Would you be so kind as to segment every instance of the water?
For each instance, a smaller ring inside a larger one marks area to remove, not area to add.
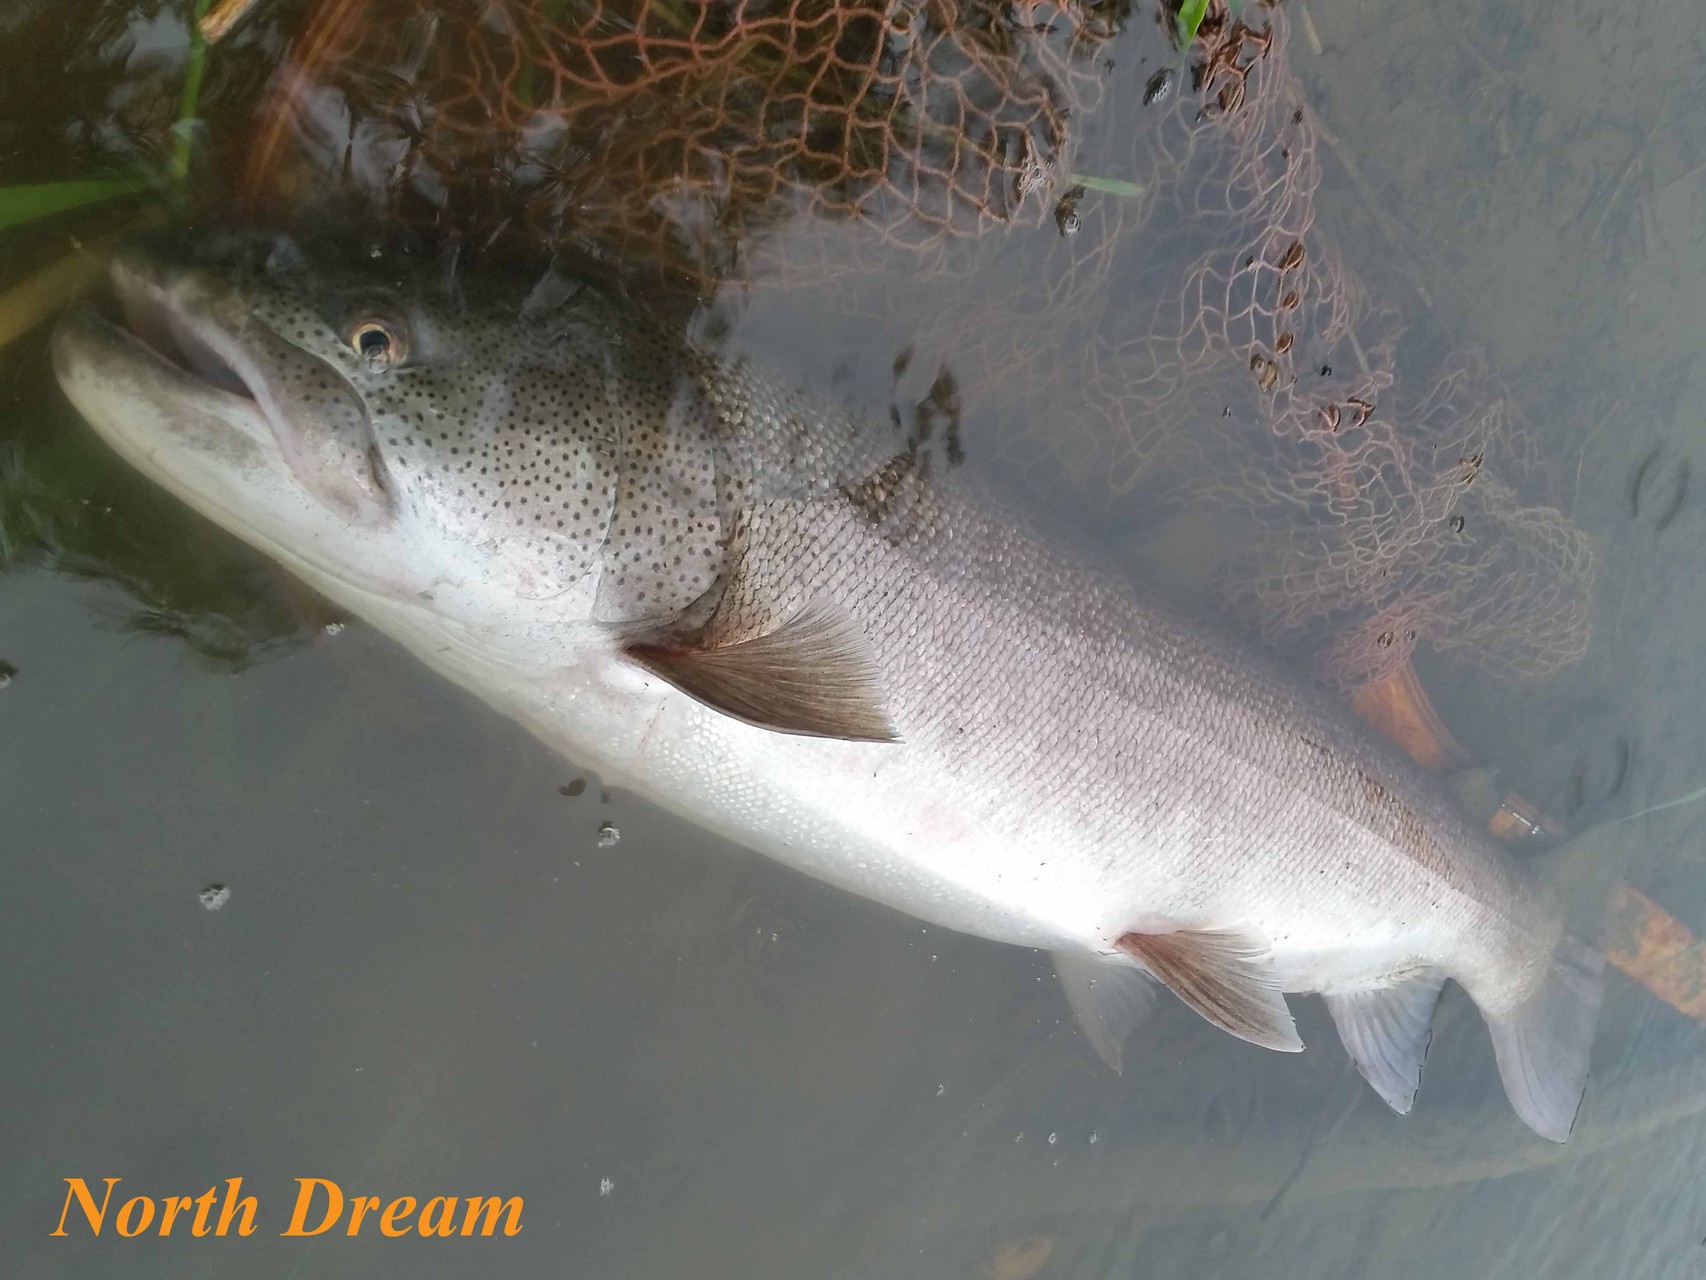
[[[582,775],[128,476],[90,441],[53,390],[39,333],[0,353],[4,418],[9,572],[0,578],[0,812],[6,814],[4,1127],[0,1226],[20,1274],[165,1275],[204,1265],[258,1275],[959,1276],[1695,1276],[1706,1270],[1699,1171],[1706,1075],[1697,1023],[1614,973],[1582,1119],[1562,1150],[1529,1136],[1503,1100],[1480,1019],[1456,989],[1442,1003],[1416,1112],[1393,1117],[1353,1073],[1317,1000],[1294,1001],[1307,1052],[1288,1058],[1234,1042],[1165,1000],[1111,1077],[1072,1027],[1044,957],[947,934],[787,873]],[[1513,681],[1483,669],[1489,638],[1518,653],[1523,637],[1482,630],[1480,654],[1450,648],[1463,612],[1424,618],[1414,666],[1454,737],[1539,809],[1574,827],[1662,803],[1703,783],[1698,473],[1702,161],[1697,20],[1685,6],[1310,4],[1289,6],[1288,68],[1323,127],[1309,244],[1333,246],[1395,319],[1397,399],[1468,349],[1527,418],[1531,477],[1590,539],[1597,566],[1587,652],[1547,680]],[[1078,311],[1008,306],[1001,341],[1023,340],[1033,397],[976,377],[979,343],[962,326],[1023,287],[1029,265],[1137,214],[1092,190],[1068,242],[1051,215],[947,278],[891,269],[873,279],[724,288],[691,312],[703,335],[881,415],[891,406],[945,458],[950,426],[964,455],[1204,603],[1237,611],[1261,600],[1213,586],[1247,542],[1249,514],[1217,487],[1159,511],[1142,482],[1109,497],[1122,455],[1036,447],[1037,399],[1060,408],[1056,443],[1115,419],[1073,412],[1085,342],[1120,328],[1174,263],[1127,255]],[[75,177],[116,146],[163,147],[183,63],[183,24],[171,12],[89,4],[83,25],[25,6],[1,28],[7,182]],[[509,1240],[280,1239],[297,1177],[333,1178],[350,1195],[521,1195],[526,1229]],[[68,1176],[121,1178],[129,1194],[192,1195],[237,1174],[261,1201],[261,1229],[248,1240],[51,1239]],[[1706,929],[1696,858],[1703,814],[1687,804],[1627,824],[1642,847],[1629,878],[1689,928]],[[209,59],[209,102],[240,104],[275,62],[295,11],[281,6]],[[1107,49],[1103,106],[1140,100],[1166,53],[1145,9]],[[1087,114],[1076,170],[1130,181],[1131,141],[1106,115]],[[242,116],[211,110],[199,162],[213,188],[239,166]],[[1188,392],[1193,423],[1246,422],[1252,373]],[[48,262],[65,240],[47,223],[3,233],[8,279]],[[1276,629],[1294,661],[1313,664],[1358,613]],[[1177,249],[1191,228],[1153,220],[1129,242]],[[1440,526],[1473,536],[1491,516],[1452,508]],[[776,243],[817,245],[820,226],[777,230]],[[1357,361],[1344,349],[1318,359],[1344,379]],[[1520,590],[1476,580],[1478,604]]]

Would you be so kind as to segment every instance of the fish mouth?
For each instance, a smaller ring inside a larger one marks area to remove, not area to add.
[[[368,492],[358,489],[350,502],[337,487],[346,453],[327,460],[313,452],[318,421],[293,412],[289,383],[318,375],[329,388],[337,371],[321,358],[288,343],[258,316],[241,288],[196,269],[152,258],[146,249],[125,249],[111,263],[110,293],[75,304],[62,315],[51,338],[53,368],[66,397],[101,438],[125,461],[199,512],[330,593],[341,587],[365,595],[391,595],[393,583],[377,568],[381,555],[351,556],[350,546],[376,552],[366,535],[387,516],[360,507]]]
[[[132,438],[127,414],[95,411],[72,388],[103,387],[159,405],[175,405],[187,429],[193,423],[206,445],[219,425],[271,452],[279,450],[278,424],[268,411],[265,382],[253,361],[245,356],[239,338],[241,305],[233,294],[192,273],[174,277],[142,255],[125,253],[114,258],[109,271],[110,297],[77,303],[61,318],[53,337],[53,358],[59,379],[100,432],[132,458],[143,442]]]
[[[237,284],[170,258],[159,260],[143,245],[114,256],[109,304],[83,303],[62,317],[54,342],[55,367],[62,387],[107,441],[156,480],[178,491],[202,475],[222,491],[230,486],[209,465],[214,458],[240,464],[244,475],[283,468],[303,493],[348,523],[384,525],[394,512],[385,469],[365,404],[343,373],[319,355],[286,339],[255,312],[254,300]]]
[[[140,257],[115,257],[110,269],[110,282],[121,314],[120,329],[150,356],[174,367],[178,372],[239,399],[259,405],[258,376],[228,333],[207,314],[208,306],[194,307],[186,295],[207,289],[192,277],[183,277],[175,287]]]

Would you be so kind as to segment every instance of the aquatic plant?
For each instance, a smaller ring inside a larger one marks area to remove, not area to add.
[[[0,188],[0,232],[76,211],[137,199],[152,206],[127,228],[156,220],[167,209],[181,217],[187,211],[193,135],[199,110],[209,39],[204,28],[211,0],[195,0],[192,19],[185,25],[188,50],[175,121],[169,130],[169,158],[163,166],[136,155],[125,156],[116,173]],[[102,256],[121,232],[110,232],[94,245],[76,244],[61,260],[35,272],[0,295],[0,348],[54,314],[65,302],[83,292],[99,275]],[[235,10],[253,0],[227,0],[217,33],[222,34],[236,18]]]
[[[141,178],[121,177],[117,178],[96,178],[37,184],[27,184],[0,188],[0,231],[72,210],[148,192],[151,185]]]

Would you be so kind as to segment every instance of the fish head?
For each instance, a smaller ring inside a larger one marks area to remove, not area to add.
[[[649,607],[678,607],[702,581],[612,608],[612,563],[631,548],[611,544],[624,473],[622,442],[669,413],[668,379],[638,388],[627,330],[608,296],[562,280],[545,306],[519,289],[473,295],[429,263],[309,261],[290,241],[247,237],[233,247],[173,250],[151,245],[123,251],[110,268],[116,308],[81,303],[62,317],[52,344],[57,377],[74,405],[118,452],[168,490],[360,614],[377,605],[428,611],[451,625],[516,628],[569,646],[644,620]]]

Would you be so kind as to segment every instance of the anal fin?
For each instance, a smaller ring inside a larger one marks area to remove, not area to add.
[[[863,635],[839,610],[810,603],[775,630],[727,646],[706,648],[658,643],[631,643],[622,651],[632,662],[713,709],[755,726],[785,733],[858,741],[891,742],[898,738],[885,710],[880,677]]]
[[[1122,1070],[1124,1042],[1154,1006],[1156,987],[1148,975],[1125,958],[1104,956],[1085,951],[1067,951],[1052,953],[1055,971],[1080,1028],[1101,1059],[1117,1074]]]
[[[1324,998],[1344,1045],[1358,1069],[1380,1097],[1399,1115],[1411,1111],[1431,1034],[1431,1021],[1443,986],[1444,976],[1433,970],[1425,970],[1387,988],[1324,993]]]
[[[1296,1052],[1304,1048],[1273,972],[1266,942],[1248,933],[1234,930],[1184,930],[1160,934],[1126,933],[1116,944],[1207,1020],[1236,1037],[1277,1051]]]

